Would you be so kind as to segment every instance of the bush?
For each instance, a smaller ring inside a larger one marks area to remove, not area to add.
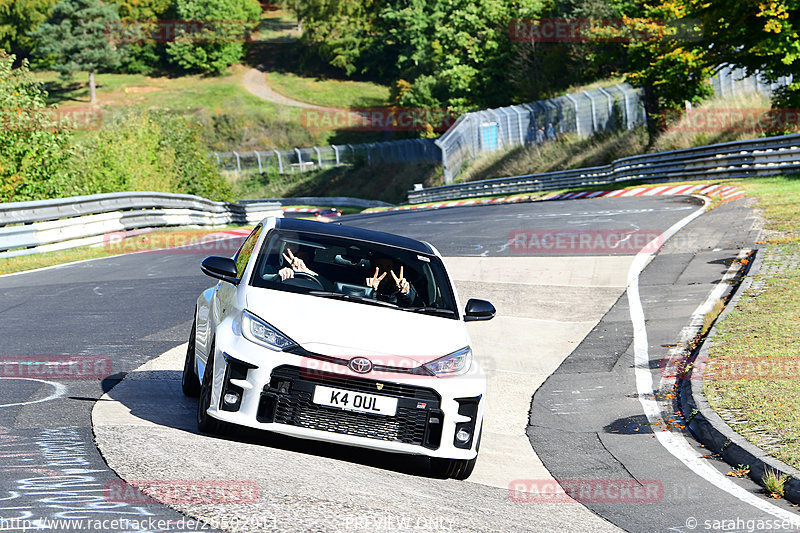
[[[198,125],[185,118],[161,113],[144,113],[126,112],[104,128],[93,133],[78,146],[74,164],[76,179],[72,182],[69,193],[74,194],[90,194],[110,192],[142,190],[193,194],[215,200],[226,201],[231,199],[231,191],[208,156],[207,150],[201,143],[197,133]]]
[[[186,33],[177,36],[175,41],[167,44],[167,51],[170,61],[187,71],[194,72],[219,73],[243,57],[244,48],[243,44],[249,30],[258,22],[261,11],[259,3],[255,0],[176,0],[177,19],[194,22],[201,21],[208,24],[199,33]]]
[[[63,131],[54,119],[54,109],[46,106],[47,94],[35,80],[28,68],[27,61],[23,61],[19,69],[11,69],[16,57],[0,50],[0,202],[24,201],[62,196],[70,178],[69,167],[71,135],[67,131]]]

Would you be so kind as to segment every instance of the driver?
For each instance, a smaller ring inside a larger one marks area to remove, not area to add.
[[[417,298],[417,292],[404,276],[404,268],[401,264],[398,275],[395,272],[394,260],[387,258],[382,258],[374,261],[376,266],[374,276],[366,278],[365,284],[374,290],[375,295],[378,299],[390,302],[404,307],[408,307],[412,306]],[[391,279],[386,279],[385,284],[383,281],[387,274],[391,274]]]
[[[318,274],[307,267],[305,261],[312,261],[311,253],[301,247],[296,253],[293,253],[291,249],[287,247],[282,256],[285,262],[288,266],[282,268],[277,272],[282,282],[287,279],[294,278],[295,273],[305,273],[314,276]]]

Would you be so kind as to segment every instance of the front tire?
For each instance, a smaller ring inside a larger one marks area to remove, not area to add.
[[[459,480],[465,480],[472,474],[477,460],[477,453],[480,448],[482,433],[482,429],[478,436],[476,447],[476,457],[470,460],[463,460],[436,458],[430,458],[432,472],[438,477],[445,478],[451,478]]]
[[[199,394],[197,416],[197,424],[199,432],[215,435],[219,435],[224,434],[227,428],[227,424],[209,415],[207,411],[211,405],[212,389],[214,370],[213,371],[215,347],[212,345],[209,353]]]
[[[477,457],[470,460],[464,460],[433,458],[430,459],[432,472],[438,477],[445,478],[451,478],[459,480],[465,480],[470,476],[474,469],[477,459]]]
[[[200,385],[195,368],[195,349],[196,327],[196,319],[192,326],[187,349],[182,377],[182,390],[185,396],[190,397],[198,397],[200,393]]]

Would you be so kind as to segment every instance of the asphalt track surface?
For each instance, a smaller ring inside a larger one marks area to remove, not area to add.
[[[184,516],[164,506],[111,503],[103,496],[104,484],[120,479],[107,466],[94,446],[89,414],[95,402],[125,375],[151,358],[186,341],[195,297],[210,284],[197,267],[207,251],[154,252],[99,260],[0,278],[0,353],[6,360],[21,356],[101,356],[111,358],[111,374],[104,379],[40,381],[0,378],[0,516],[5,519],[24,518],[160,519],[178,523]],[[556,479],[656,480],[664,487],[663,497],[641,503],[584,503],[587,507],[618,526],[631,531],[689,531],[686,518],[695,517],[699,531],[709,519],[772,519],[719,490],[680,464],[653,438],[636,398],[630,351],[631,329],[623,297],[533,397],[529,434],[533,448]],[[507,246],[510,231],[533,229],[664,230],[699,206],[697,200],[677,197],[588,200],[444,209],[433,211],[347,217],[345,223],[403,234],[431,242],[446,256],[486,257],[515,255]],[[739,200],[708,212],[680,233],[694,238],[669,244],[642,274],[641,289],[650,340],[654,376],[659,374],[659,360],[742,246],[751,248],[755,237],[748,209]],[[411,468],[409,474],[422,480],[415,486],[437,483]],[[380,459],[373,465],[388,471],[399,468]],[[735,481],[755,494],[757,486],[746,480]],[[66,387],[61,397],[40,402],[60,389]],[[523,521],[505,530],[529,530]],[[723,530],[748,530],[747,525]],[[413,494],[404,496],[403,501],[414,501]]]

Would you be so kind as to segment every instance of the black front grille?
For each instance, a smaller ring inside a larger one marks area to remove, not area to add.
[[[272,422],[362,437],[424,446],[435,449],[439,446],[444,414],[439,410],[441,398],[435,391],[425,388],[350,377],[287,366],[281,366],[272,371],[270,384],[264,388],[258,413],[259,422]],[[395,416],[388,416],[348,411],[316,404],[312,401],[315,385],[320,385],[399,398]]]

